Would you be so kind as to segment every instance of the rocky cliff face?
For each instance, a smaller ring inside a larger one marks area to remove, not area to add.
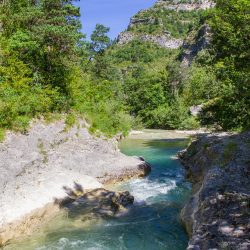
[[[229,134],[225,133],[221,134],[214,134],[202,137],[192,143],[189,148],[180,154],[180,158],[187,170],[187,174],[193,185],[193,195],[189,202],[182,211],[182,219],[191,238],[188,247],[189,250],[226,249],[245,250],[250,249],[250,220],[250,206],[250,132],[238,135]]]
[[[123,45],[128,43],[136,39],[147,42],[150,42],[155,44],[163,48],[175,49],[179,48],[183,44],[183,40],[181,39],[177,39],[173,38],[169,35],[164,35],[166,34],[160,35],[155,35],[145,34],[137,35],[132,32],[126,31],[121,33],[120,33],[118,37],[118,44]]]
[[[184,39],[183,39],[190,26],[194,23],[197,17],[195,13],[214,6],[213,2],[207,0],[193,1],[187,1],[159,0],[153,7],[147,10],[142,10],[131,19],[127,30],[119,34],[117,41],[121,46],[128,43],[135,39],[153,43],[163,48],[176,49],[182,46]],[[194,54],[198,54],[194,51],[205,46],[206,41],[197,41],[196,45],[185,42],[183,46],[186,52],[185,57],[185,61],[191,61]],[[202,36],[200,33],[208,31],[206,30],[201,30],[198,35]],[[192,12],[194,14],[184,14]]]
[[[156,4],[159,7],[171,10],[180,11],[187,11],[198,10],[202,9],[203,10],[214,7],[215,3],[209,0],[158,0]]]
[[[189,34],[187,38],[184,41],[182,46],[183,50],[181,58],[182,64],[184,66],[190,66],[195,58],[198,54],[201,51],[208,48],[211,42],[212,34],[211,28],[206,24],[204,24],[197,32],[193,32]]]

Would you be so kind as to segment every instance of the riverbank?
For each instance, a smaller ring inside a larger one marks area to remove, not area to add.
[[[200,137],[196,140],[185,150],[180,154],[180,158],[186,169],[188,178],[193,184],[193,196],[182,211],[182,220],[185,225],[190,237],[188,250],[226,249],[245,250],[250,249],[250,240],[249,242],[250,230],[249,220],[250,216],[250,151],[250,132],[240,134],[232,134],[228,133],[212,134]]]
[[[188,242],[188,237],[180,222],[179,217],[180,211],[188,200],[190,196],[191,187],[189,182],[185,180],[185,172],[182,166],[175,156],[178,152],[186,147],[189,141],[185,138],[174,139],[174,133],[172,138],[154,139],[133,139],[129,136],[119,142],[119,148],[122,153],[129,156],[138,155],[145,159],[152,167],[151,173],[145,178],[135,178],[117,183],[106,188],[113,191],[105,191],[101,189],[93,192],[100,193],[112,198],[112,203],[100,203],[99,199],[94,205],[94,209],[85,205],[89,203],[89,199],[85,201],[84,197],[80,197],[73,201],[65,204],[71,208],[65,216],[59,214],[39,230],[28,237],[22,237],[18,240],[11,241],[4,249],[7,250],[20,249],[24,250],[43,249],[107,249],[111,250],[124,249],[141,249],[150,250],[154,249],[177,250],[185,250]],[[112,212],[118,206],[113,203],[113,197],[115,201],[121,201],[125,205],[125,209],[120,209],[113,217]],[[120,194],[122,192],[121,198],[115,198],[113,192]],[[160,131],[156,130],[154,132],[157,138]],[[93,197],[92,190],[87,196]],[[126,204],[131,204],[133,198],[134,202],[132,206]],[[108,217],[104,216],[107,212]]]
[[[87,128],[88,124],[82,120],[78,120],[77,124],[71,128],[67,128],[63,120],[48,124],[41,121],[34,121],[28,133],[24,135],[11,132],[8,133],[4,142],[0,144],[0,169],[1,173],[0,186],[0,245],[4,244],[15,237],[31,233],[38,228],[41,223],[44,223],[52,217],[58,212],[59,208],[53,205],[58,199],[62,199],[66,196],[68,191],[80,186],[85,191],[103,187],[104,184],[116,181],[121,181],[128,178],[146,175],[150,171],[150,167],[141,159],[134,157],[128,157],[119,152],[116,139],[96,138],[89,133]]]
[[[173,140],[183,139],[187,139],[191,136],[203,135],[209,133],[209,132],[203,129],[197,130],[169,130],[143,129],[145,130],[134,131],[136,130],[131,131],[129,137],[131,139],[143,139],[148,140],[152,139],[157,140],[170,140],[175,139]]]

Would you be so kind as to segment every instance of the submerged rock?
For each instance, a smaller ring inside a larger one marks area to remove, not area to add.
[[[212,249],[233,249],[245,250],[250,249],[250,184],[250,131],[239,135],[226,133],[217,134],[213,134],[201,137],[190,145],[187,150],[180,153],[180,158],[184,165],[187,171],[187,175],[193,184],[193,195],[189,202],[182,211],[181,217],[190,236],[188,249],[199,249],[203,250]]]

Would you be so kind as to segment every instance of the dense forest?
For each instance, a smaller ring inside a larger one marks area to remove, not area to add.
[[[180,61],[184,49],[164,49],[152,43],[134,40],[125,45],[119,45],[108,37],[109,28],[97,24],[89,42],[81,32],[80,11],[71,0],[7,0],[2,2],[0,10],[0,138],[4,138],[4,131],[9,129],[25,133],[32,118],[36,117],[48,120],[58,119],[62,114],[66,114],[66,123],[69,127],[74,124],[77,116],[83,116],[91,125],[90,131],[97,133],[101,132],[109,136],[121,132],[126,133],[133,127],[139,127],[173,129],[192,129],[204,126],[219,130],[233,130],[242,131],[250,128],[250,36],[250,0],[216,0],[216,8],[197,12],[153,11],[154,19],[166,17],[162,23],[156,22],[152,24],[130,28],[134,32],[146,32],[152,34],[163,32],[162,27],[171,32],[172,37],[189,39],[193,34],[194,40],[199,28],[206,24],[212,29],[212,38],[209,47],[199,52],[190,67],[184,67]],[[189,113],[192,105],[202,105],[202,111],[196,118]],[[151,15],[151,9],[141,15]]]

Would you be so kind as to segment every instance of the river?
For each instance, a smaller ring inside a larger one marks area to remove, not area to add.
[[[116,190],[129,190],[135,198],[135,204],[122,216],[116,218],[98,221],[92,221],[88,226],[75,218],[58,217],[54,219],[43,233],[38,234],[21,241],[13,243],[4,249],[29,250],[67,250],[71,249],[78,250],[166,250],[183,250],[187,248],[188,238],[181,224],[179,216],[181,210],[190,195],[191,185],[185,180],[183,168],[176,157],[176,153],[187,145],[187,139],[180,138],[176,139],[159,138],[154,136],[151,138],[131,138],[123,140],[120,144],[120,149],[124,154],[141,156],[152,165],[152,171],[150,175],[143,179],[134,179],[113,187]]]

